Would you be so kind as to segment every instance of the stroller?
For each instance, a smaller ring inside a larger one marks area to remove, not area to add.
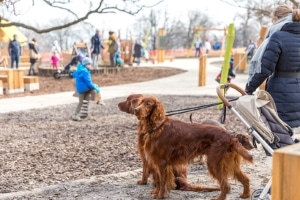
[[[54,72],[53,76],[55,79],[59,79],[61,77],[68,77],[73,78],[73,71],[71,69],[72,66],[76,66],[80,61],[81,63],[81,61],[83,57],[80,53],[79,55],[74,55],[76,56],[72,57],[71,61],[65,66],[63,70],[58,70],[55,72]]]
[[[268,92],[261,90],[257,91],[255,95],[249,95],[242,89],[236,85],[231,83],[220,85],[217,88],[217,93],[219,97],[227,108],[231,109],[231,110],[242,122],[247,128],[253,139],[253,144],[256,148],[258,142],[261,144],[268,158],[272,158],[271,157],[275,149],[296,143],[298,141],[293,139],[294,134],[290,126],[288,125],[279,118],[277,114],[277,110],[273,99]],[[270,189],[272,180],[270,179],[264,189],[260,189],[256,190],[252,193],[251,200],[267,200],[271,199],[271,193]],[[233,88],[243,95],[238,98],[235,105],[236,109],[230,104],[223,94],[222,89],[226,90],[230,87]]]

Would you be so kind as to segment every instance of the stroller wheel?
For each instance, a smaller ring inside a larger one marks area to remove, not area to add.
[[[53,77],[56,79],[60,79],[60,73],[58,72],[54,72]]]
[[[251,200],[270,200],[269,195],[270,194],[266,194],[264,197],[260,198],[259,198],[263,190],[264,189],[258,189],[254,191],[251,196]]]
[[[73,78],[73,71],[70,71],[69,73],[69,77],[72,78]]]

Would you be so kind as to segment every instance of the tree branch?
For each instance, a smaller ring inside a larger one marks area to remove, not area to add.
[[[140,0],[121,0],[126,3],[125,4],[129,2],[130,3],[137,6],[136,7],[136,9],[132,10],[127,10],[125,5],[124,9],[117,6],[107,6],[103,8],[104,0],[100,0],[95,8],[87,12],[84,16],[80,17],[74,12],[73,11],[69,9],[59,5],[60,4],[65,4],[70,3],[70,0],[67,2],[62,0],[60,1],[55,1],[43,0],[43,2],[50,6],[50,7],[60,9],[65,11],[69,13],[75,17],[75,20],[69,22],[61,25],[55,26],[48,28],[39,29],[33,26],[18,22],[3,23],[2,24],[1,19],[5,19],[4,18],[0,16],[0,27],[4,27],[15,26],[24,28],[35,32],[40,34],[43,33],[51,32],[52,31],[61,29],[66,28],[84,21],[88,19],[90,15],[97,14],[104,14],[120,12],[126,13],[130,15],[136,15],[142,10],[146,8],[151,8],[159,4],[165,0],[160,0],[157,2],[149,6],[145,5],[140,5],[142,6],[136,5]],[[7,3],[12,3],[13,1],[11,0],[7,0]],[[15,3],[21,0],[15,0],[14,3]],[[33,6],[34,4],[34,0],[32,0]],[[90,5],[90,10],[92,6],[93,5]],[[10,4],[10,6],[11,6],[15,4]]]

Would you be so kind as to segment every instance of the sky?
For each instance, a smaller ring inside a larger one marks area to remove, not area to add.
[[[180,17],[178,18],[183,18],[187,16],[188,11],[194,10],[198,10],[205,11],[210,16],[214,18],[214,19],[222,24],[220,28],[228,25],[233,22],[234,16],[238,10],[234,7],[227,4],[219,0],[211,0],[207,1],[201,0],[166,0],[153,9],[163,9],[161,10],[167,9],[171,16]],[[100,27],[103,25],[115,31],[118,29],[125,29],[129,27],[133,24],[135,20],[139,15],[136,17],[124,14],[119,15],[113,15],[109,16],[114,23],[112,23],[104,17],[105,19],[99,20],[95,20],[94,24]],[[149,11],[144,11],[147,12]]]
[[[219,0],[211,0],[207,1],[201,0],[164,0],[161,4],[157,5],[154,9],[159,9],[163,10],[167,9],[168,12],[171,17],[176,17],[182,19],[187,16],[188,11],[195,10],[200,10],[205,12],[211,17],[221,24],[220,27],[215,28],[223,28],[233,22],[234,15],[238,12],[237,8],[229,5]],[[94,15],[90,17],[87,21],[94,25],[95,28],[106,31],[111,30],[117,32],[120,30],[125,31],[132,29],[134,23],[137,18],[143,14],[148,13],[151,9],[147,9],[141,13],[136,16],[132,16],[128,14],[122,13],[112,14]],[[45,6],[42,5],[42,1],[35,0],[35,6],[31,7],[33,0],[22,0],[18,6],[18,7],[23,9],[19,11],[23,14],[17,17],[18,18],[24,20],[24,18],[30,21],[40,23],[46,23],[49,19],[54,18],[59,18],[63,19],[64,15],[60,13],[56,10],[51,12],[51,9],[43,9]],[[74,0],[74,7],[70,6],[70,9],[74,10],[76,14],[85,13],[84,7],[87,8],[86,4],[86,0]],[[111,2],[117,2],[121,0],[108,0]],[[143,0],[147,2],[151,2],[151,0]]]

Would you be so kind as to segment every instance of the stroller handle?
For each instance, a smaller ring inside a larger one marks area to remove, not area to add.
[[[222,89],[226,88],[230,88],[230,87],[236,90],[242,94],[243,96],[248,94],[243,90],[243,89],[236,85],[232,83],[227,83],[225,84],[221,84],[217,87],[216,91],[217,89],[217,94],[222,101],[225,105],[225,106],[229,107],[230,105],[229,101],[226,99],[222,91]]]

